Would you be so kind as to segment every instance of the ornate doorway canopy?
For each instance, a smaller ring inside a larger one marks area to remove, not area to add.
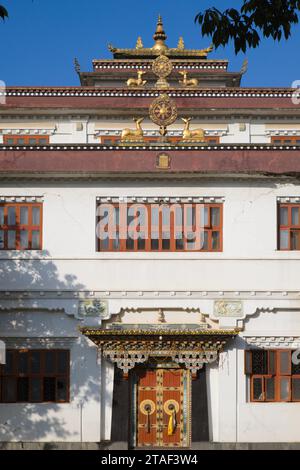
[[[194,375],[202,368],[204,364],[211,363],[217,360],[219,352],[222,350],[226,343],[235,337],[239,332],[239,330],[217,330],[212,329],[202,330],[198,329],[190,330],[179,330],[162,328],[153,330],[131,329],[100,329],[82,328],[81,332],[98,346],[104,357],[117,365],[123,372],[125,376],[138,364],[144,363],[152,357],[160,358],[167,357],[171,358],[174,362],[186,367]]]

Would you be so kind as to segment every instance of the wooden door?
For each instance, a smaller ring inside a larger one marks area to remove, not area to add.
[[[135,445],[138,447],[189,447],[190,441],[190,372],[182,369],[145,369],[137,372],[135,376],[135,396],[136,410],[135,417],[136,421],[135,432]]]

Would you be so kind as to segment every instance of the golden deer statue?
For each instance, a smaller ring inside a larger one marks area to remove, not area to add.
[[[143,141],[143,131],[141,125],[141,124],[144,119],[145,118],[136,119],[138,118],[133,118],[136,124],[136,130],[126,128],[122,131],[121,138],[121,142],[139,142]]]
[[[143,80],[142,76],[147,72],[143,71],[137,71],[137,79],[133,78],[131,78],[127,80],[127,86],[130,87],[142,87],[148,82],[145,80]]]
[[[187,74],[188,76],[188,72],[186,71],[179,71],[179,75],[180,73],[183,77],[183,80],[179,80],[179,83],[184,86],[187,87],[197,87],[199,83],[197,79],[193,78],[194,79],[188,79]]]
[[[184,126],[182,141],[204,142],[205,142],[205,131],[201,128],[193,130],[190,130],[190,122],[192,118],[181,118],[184,123],[185,123],[185,128]]]

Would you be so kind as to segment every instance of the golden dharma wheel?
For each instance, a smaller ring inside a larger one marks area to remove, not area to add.
[[[173,67],[172,63],[168,57],[163,55],[158,56],[153,63],[152,67],[153,73],[159,77],[160,78],[164,78],[168,77],[171,73],[173,69]]]
[[[159,126],[163,126],[165,127],[170,125],[176,121],[178,114],[176,105],[174,101],[169,98],[167,94],[162,94],[151,103],[149,110],[150,119]]]

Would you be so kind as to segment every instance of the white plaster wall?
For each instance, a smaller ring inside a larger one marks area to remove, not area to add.
[[[248,123],[243,122],[239,123],[230,123],[228,127],[229,127],[228,133],[227,135],[222,137],[221,142],[222,143],[250,143],[250,124]]]
[[[70,371],[70,403],[60,404],[51,404],[47,403],[37,404],[0,404],[0,441],[44,441],[99,442],[101,429],[101,365],[97,363],[96,347],[78,332],[79,322],[69,317],[65,313],[47,312],[12,312],[6,313],[0,312],[0,326],[1,336],[6,342],[11,338],[16,338],[16,344],[22,344],[23,338],[52,337],[58,338],[62,341],[55,347],[59,349],[70,349],[71,366]],[[44,349],[44,346],[34,346],[38,349]]]
[[[21,187],[2,185],[0,195],[35,195],[44,196],[43,251],[30,253],[0,252],[3,269],[13,268],[17,262],[26,272],[35,272],[35,287],[59,288],[80,286],[84,288],[98,290],[254,290],[298,290],[298,266],[300,258],[300,252],[277,252],[277,216],[276,205],[278,196],[300,196],[300,184],[280,183],[270,179],[265,181],[253,180],[241,181],[203,179],[188,185],[166,187],[166,183],[135,183],[132,187],[128,184],[104,183],[77,184],[73,183],[51,184],[44,186]],[[225,198],[223,235],[224,243],[223,253],[97,253],[95,227],[96,196],[115,196],[138,195],[157,196],[221,196]],[[28,278],[20,276],[18,271],[14,280],[14,289],[28,288]],[[0,289],[12,289],[12,279],[8,276],[0,280]]]
[[[300,184],[291,181],[261,180],[226,180],[218,178],[180,184],[159,182],[121,183],[112,182],[68,183],[33,183],[25,188],[20,186],[2,185],[0,194],[5,196],[44,196],[44,251],[31,253],[1,252],[0,290],[51,290],[164,291],[223,290],[238,291],[299,290],[299,252],[278,252],[276,248],[276,197],[281,196],[300,196]],[[220,253],[113,253],[97,253],[95,249],[95,212],[97,196],[127,196],[224,196],[224,251]],[[73,344],[71,354],[76,360],[72,365],[72,400],[68,405],[0,405],[0,428],[5,435],[1,440],[97,441],[110,438],[110,425],[113,372],[108,366],[101,374],[101,367],[97,365],[95,348],[81,341]],[[300,416],[300,406],[296,404],[253,404],[247,402],[245,377],[243,367],[243,344],[238,342],[238,350],[231,346],[221,356],[219,369],[208,370],[209,403],[212,440],[221,442],[298,441],[297,428]],[[28,326],[28,321],[37,326],[39,336],[48,332],[58,336],[78,336],[76,321],[62,314],[41,312],[30,318],[21,330],[10,330],[15,313],[0,313],[0,332],[5,336],[33,335]],[[286,300],[286,312],[266,313],[248,318],[246,333],[268,335],[271,330],[280,336],[299,330],[299,305],[295,311],[288,310],[290,301]],[[126,307],[129,301],[123,300],[122,306]],[[164,304],[169,307],[168,300],[164,299]],[[101,386],[103,399],[100,404]],[[172,306],[177,300],[172,298]]]
[[[219,411],[217,419],[214,414],[213,427],[213,439],[219,433],[217,441],[224,442],[299,442],[299,431],[300,409],[299,403],[250,403],[249,398],[248,380],[244,372],[244,350],[247,346],[242,336],[238,337],[227,346],[225,351],[220,356],[218,371],[218,388],[219,394],[217,407]],[[288,336],[293,330],[295,335],[299,334],[299,311],[279,311],[275,313],[264,312],[250,318],[245,324],[245,330],[241,336],[256,334],[263,337],[271,334],[279,336]],[[210,387],[216,385],[215,371],[213,368],[209,373],[214,379],[210,383]],[[210,388],[210,395],[216,396],[215,391]]]

